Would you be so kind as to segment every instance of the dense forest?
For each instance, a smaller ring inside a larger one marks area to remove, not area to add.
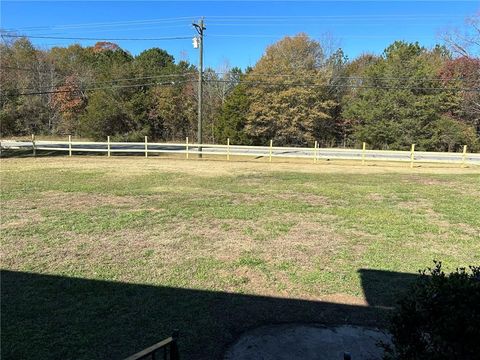
[[[227,138],[235,144],[267,144],[271,138],[275,145],[310,146],[317,140],[321,146],[357,146],[365,141],[371,149],[407,149],[414,142],[419,150],[456,151],[465,144],[473,151],[480,151],[480,59],[467,51],[465,46],[453,42],[426,48],[416,43],[397,41],[388,46],[381,55],[365,54],[349,60],[341,49],[328,50],[326,46],[303,33],[280,40],[270,46],[252,69],[227,68],[219,72],[209,69],[204,70],[203,111],[204,143],[225,143]],[[182,61],[176,62],[173,56],[159,48],[151,48],[134,57],[114,43],[102,42],[86,47],[77,44],[66,47],[56,47],[46,50],[35,47],[27,37],[1,43],[0,79],[1,83],[0,118],[2,137],[36,134],[64,136],[68,134],[96,139],[105,139],[107,135],[118,141],[141,141],[146,135],[153,141],[172,141],[196,138],[198,89],[196,65]]]

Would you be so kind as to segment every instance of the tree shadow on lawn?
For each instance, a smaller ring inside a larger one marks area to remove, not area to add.
[[[311,301],[177,288],[142,285],[37,274],[4,270],[1,274],[1,359],[120,359],[139,351],[171,335],[174,329],[180,329],[179,346],[182,359],[220,359],[228,345],[234,341],[242,332],[261,325],[294,322],[302,323],[349,324],[377,327],[384,326],[389,307],[393,306],[400,290],[413,280],[417,275],[373,270],[358,270],[369,306],[346,305],[319,301]]]

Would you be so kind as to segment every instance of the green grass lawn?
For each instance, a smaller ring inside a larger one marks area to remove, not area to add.
[[[409,169],[408,165],[386,166],[361,166],[344,163],[308,164],[170,160],[164,159],[83,157],[71,158],[2,159],[1,170],[2,358],[122,358],[166,337],[177,327],[180,331],[180,350],[185,359],[220,358],[224,348],[244,330],[267,323],[291,321],[300,322],[356,323],[382,326],[396,295],[418,270],[432,265],[432,259],[441,260],[447,270],[480,262],[480,169],[432,168]]]

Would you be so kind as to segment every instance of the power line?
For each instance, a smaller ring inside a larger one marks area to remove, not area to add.
[[[190,75],[195,75],[195,72],[182,72],[184,73],[166,74],[162,74],[158,75],[137,77],[129,78],[116,78],[105,81],[95,81],[89,85],[105,84],[123,81],[130,81],[150,79],[169,78],[182,77],[186,77]],[[43,71],[31,68],[26,68],[7,66],[2,66],[2,68],[24,71],[28,71],[35,72],[36,74],[51,75],[51,72]],[[62,83],[69,77],[76,74],[71,74],[63,76],[56,81],[56,86],[62,86],[67,84]],[[52,88],[52,84],[47,86],[41,86],[34,89],[30,88],[26,88],[14,89],[23,91],[28,90],[35,90],[45,88]]]
[[[103,38],[81,37],[70,37],[48,36],[24,35],[1,34],[0,37],[19,38],[24,38],[49,39],[72,40],[79,40],[102,41],[153,41],[172,40],[187,39],[191,39],[191,36],[174,36],[170,37],[148,38]]]
[[[184,22],[181,24],[153,24],[153,26],[148,26],[151,24],[137,24],[139,25],[131,24],[132,25],[127,24],[119,28],[88,28],[84,29],[80,28],[65,28],[67,29],[59,28],[44,29],[34,30],[26,30],[30,33],[35,32],[32,36],[68,36],[73,31],[81,31],[82,35],[88,33],[93,33],[98,34],[108,32],[108,33],[117,32],[130,32],[140,30],[162,29],[163,30],[171,28],[184,28],[188,27],[189,23]],[[18,28],[11,28],[9,29],[2,29],[5,31],[11,33],[21,33],[25,30]],[[37,33],[42,32],[44,33]]]
[[[239,38],[282,38],[286,36],[293,36],[295,35],[283,34],[247,34],[243,33],[241,34],[209,34],[208,37],[216,37]],[[406,36],[398,34],[394,34],[390,35],[337,35],[339,36],[328,35],[328,37],[341,39],[345,38],[362,39],[383,39],[398,38],[402,39],[406,38]],[[436,35],[412,35],[407,37],[421,38],[436,38]],[[324,34],[309,34],[309,38],[320,38],[326,35]]]
[[[257,15],[250,16],[232,15],[216,15],[207,17],[212,19],[211,24],[214,26],[233,26],[237,25],[248,26],[277,25],[281,22],[282,25],[304,25],[310,21],[327,20],[341,21],[352,20],[368,20],[371,24],[373,20],[381,20],[392,21],[392,19],[415,20],[442,19],[446,18],[451,19],[455,15],[445,14],[419,15],[417,14],[384,14],[382,15],[308,15],[304,16],[286,15],[271,15],[267,16]],[[179,17],[152,19],[121,21],[90,23],[76,24],[68,24],[48,26],[26,27],[8,30],[13,31],[20,31],[69,30],[95,28],[122,27],[132,25],[136,26],[149,25],[157,25],[157,27],[173,26],[171,24],[186,22],[194,17],[183,16]],[[53,36],[56,34],[46,34],[44,35],[31,35],[30,38],[42,38],[72,40],[93,40],[134,41],[166,40],[166,38],[129,39],[111,38],[113,39],[65,36]],[[351,36],[347,35],[338,37],[342,38],[346,37],[359,38],[387,38],[391,36],[375,36],[367,35],[363,36],[355,35]],[[246,37],[279,37],[282,35],[252,34]],[[209,36],[226,37],[243,37],[242,35],[234,34],[229,35],[223,34],[213,34]],[[302,24],[294,24],[286,23],[286,20],[301,20]],[[172,37],[175,39],[184,37]],[[245,23],[246,20],[251,23]]]
[[[453,78],[447,79],[435,77],[429,78],[401,77],[389,77],[381,76],[383,77],[351,76],[333,76],[330,81],[341,80],[370,81],[375,81],[379,80],[384,81],[394,81],[401,80],[419,82],[427,82],[431,81],[436,82],[455,82],[459,81],[463,82],[468,81],[474,81],[473,79],[469,79],[464,77],[460,78]],[[127,78],[120,78],[112,79],[99,83],[108,83],[120,81],[130,81],[148,79],[170,77],[179,77],[191,75],[195,75],[197,73],[193,71],[189,72],[169,74],[161,74],[157,75]],[[240,76],[255,77],[277,77],[289,79],[295,78],[299,78],[299,74],[271,73],[250,73],[246,74],[240,74]],[[50,74],[50,72],[45,72],[30,68],[26,68],[7,66],[1,66],[4,68],[25,71],[40,72],[46,74]],[[213,72],[207,71],[205,75],[231,75],[234,73],[228,72],[219,72],[217,71]],[[64,76],[68,77],[69,75]]]
[[[456,88],[422,87],[381,86],[375,85],[351,84],[326,84],[304,83],[284,83],[266,82],[260,81],[238,80],[207,80],[213,82],[220,82],[229,83],[258,85],[279,86],[286,86],[313,87],[336,88],[357,88],[393,90],[408,90],[427,91],[431,90],[440,91],[455,91],[476,92],[480,92],[480,88]]]
[[[56,36],[40,35],[31,35],[27,34],[23,35],[1,34],[0,37],[17,38],[48,39],[65,40],[103,41],[159,41],[170,40],[191,39],[193,36],[175,36],[169,37],[147,38],[113,38],[91,37]],[[294,35],[276,34],[208,34],[209,37],[245,38],[279,38],[287,36],[292,36]],[[376,39],[403,38],[405,37],[402,35],[391,34],[393,35],[340,35],[336,36],[328,35],[333,38],[345,38],[364,39],[369,38]],[[415,38],[436,38],[436,35],[413,35],[409,37],[415,36]],[[319,34],[315,35],[310,35],[310,37],[315,38],[325,36],[325,34]]]
[[[357,14],[355,15],[219,15],[205,16],[205,18],[212,19],[331,19],[354,19],[359,18],[363,19],[382,18],[416,18],[420,19],[431,18],[443,18],[447,19],[456,18],[465,18],[461,15],[443,14],[420,15],[418,14],[377,14],[363,15]]]
[[[67,32],[71,30],[80,30],[84,33],[93,32],[111,32],[115,31],[157,29],[173,28],[184,27],[188,24],[187,20],[177,21],[159,23],[151,21],[141,22],[134,22],[109,25],[85,26],[56,26],[32,28],[8,28],[3,30],[11,32],[16,32],[27,31],[31,32],[46,31],[60,31]],[[287,25],[292,26],[317,25],[320,19],[303,19],[295,18],[296,22],[285,21],[285,19],[269,19],[265,20],[259,19],[245,19],[245,21],[222,19],[211,21],[211,26],[217,27],[232,26],[277,26],[280,24],[283,26]],[[335,25],[335,26],[359,23],[358,19],[331,19],[322,19],[322,25]],[[393,21],[389,17],[382,19],[378,19],[374,22],[370,19],[364,19],[368,21],[368,25],[385,25],[383,23]],[[429,19],[417,18],[423,22]],[[121,29],[115,29],[115,27],[121,27]],[[43,34],[46,35],[56,35],[54,34]],[[418,20],[413,18],[411,20]],[[334,20],[329,22],[329,20]]]
[[[30,27],[26,27],[18,28],[17,30],[39,31],[43,30],[58,29],[67,29],[100,27],[117,26],[131,25],[140,24],[152,24],[171,23],[187,21],[197,17],[197,16],[188,17],[184,16],[185,17],[162,18],[156,19],[134,20],[120,21],[104,22],[72,24],[50,25]]]
[[[436,78],[425,78],[403,77],[382,77],[348,76],[333,76],[332,78],[333,80],[342,79],[367,80],[402,80],[425,81],[466,81],[471,80],[466,78],[454,78],[450,79]],[[250,73],[246,74],[241,74],[241,76],[254,77],[278,77],[291,78],[300,77],[296,74],[288,74],[282,73],[280,74],[276,73]],[[229,74],[233,74],[230,72],[215,72],[214,74],[220,74],[224,75]],[[309,76],[310,79],[313,76]]]
[[[61,90],[43,91],[24,93],[16,94],[14,95],[21,96],[44,95],[50,94],[63,93],[80,93],[89,91],[102,90],[116,88],[131,88],[147,86],[161,86],[165,85],[172,86],[182,83],[192,82],[192,80],[181,80],[183,81],[169,82],[165,82],[161,83],[157,82],[139,84],[123,85],[113,85],[105,87],[98,87],[81,89],[65,90]]]
[[[460,15],[444,14],[419,15],[417,14],[379,14],[377,15],[298,15],[219,15],[205,16],[204,18],[213,19],[209,22],[224,21],[261,21],[265,20],[272,21],[283,21],[286,19],[300,19],[304,20],[329,19],[416,19],[420,20],[431,19],[441,19],[464,18]],[[57,29],[66,29],[122,26],[127,25],[158,24],[188,21],[199,17],[197,14],[191,16],[187,16],[166,18],[148,19],[102,22],[67,24],[49,25],[29,27],[21,27],[16,30],[26,30],[31,31]]]
[[[168,74],[159,75],[151,76],[138,77],[130,78],[121,78],[113,79],[103,82],[99,82],[102,83],[108,83],[120,81],[129,81],[136,80],[149,79],[160,78],[177,77],[181,77],[191,75],[196,75],[196,73],[194,72],[184,72],[186,73]]]
[[[424,91],[429,90],[458,91],[479,92],[480,88],[459,88],[437,87],[413,86],[399,86],[377,85],[366,85],[362,83],[354,84],[340,84],[324,83],[320,84],[316,83],[296,82],[291,83],[277,82],[258,80],[233,79],[229,80],[219,79],[205,79],[204,82],[211,82],[258,85],[281,86],[323,87],[330,88],[373,88],[391,90],[420,90]],[[115,82],[154,79],[174,78],[168,83],[173,84],[181,83],[186,80],[179,80],[175,79],[195,75],[194,71],[176,74],[167,74],[152,76],[125,78],[119,78],[101,82],[94,82],[87,85],[94,86],[105,84],[110,84],[118,87],[127,86],[142,86],[142,84],[123,85],[115,84]],[[419,81],[428,81],[433,79],[392,78],[378,78],[354,77],[333,77],[333,81],[341,79],[349,81],[357,81],[359,82],[375,80],[399,80],[403,79]],[[53,86],[42,86],[35,89],[25,88],[15,89],[20,91],[50,88]],[[50,93],[76,91],[74,90],[52,90]],[[272,77],[276,74],[262,74],[262,76],[267,76]],[[290,77],[290,75],[284,74],[279,76]],[[227,73],[211,73],[215,75]],[[193,79],[186,81],[195,81]],[[55,86],[63,86],[64,84]],[[251,76],[252,74],[247,75]]]
[[[184,29],[191,24],[185,23],[181,24],[173,25],[164,25],[158,26],[160,25],[148,26],[133,26],[131,27],[127,25],[120,28],[113,28],[91,29],[87,28],[86,30],[78,29],[82,34],[93,33],[98,34],[108,32],[108,33],[119,32],[130,32],[139,30],[143,31],[148,30],[159,29],[163,30],[171,28],[182,28]],[[48,36],[63,35],[68,36],[70,32],[69,29],[57,31],[57,29],[52,29],[53,33],[49,33],[39,34],[37,35],[44,35]],[[16,29],[11,32],[18,32]],[[144,25],[149,25],[148,23]]]
[[[370,19],[366,18],[362,19],[361,18],[353,19],[333,19],[335,18],[327,19],[323,19],[309,18],[305,19],[301,18],[294,18],[284,19],[278,18],[280,19],[242,19],[237,20],[221,19],[208,21],[213,26],[253,26],[276,25],[274,26],[283,25],[330,25],[385,25],[385,23],[394,21],[394,18],[382,18]],[[406,21],[415,22],[420,21],[424,23],[428,22],[433,23],[443,23],[443,19],[426,19],[422,17],[417,18],[401,19]]]
[[[186,77],[189,75],[195,75],[195,73],[189,72],[188,73],[170,74],[161,75],[130,78],[123,78],[113,79],[106,81],[94,82],[87,85],[88,86],[94,86],[104,84],[111,84],[116,82],[127,81],[139,80],[154,79],[172,78],[181,77]],[[40,86],[34,89],[30,88],[17,88],[13,90],[25,91],[50,88],[58,86],[64,86],[69,84],[60,83],[59,84],[52,86],[51,85],[47,86]],[[175,79],[170,81],[171,82],[177,83],[180,81]],[[64,78],[62,81],[66,80]]]
[[[225,83],[246,84],[254,86],[272,86],[289,87],[293,86],[298,87],[310,87],[333,88],[371,89],[392,90],[430,91],[454,91],[476,92],[480,93],[480,88],[461,88],[417,87],[387,86],[370,85],[356,84],[357,85],[349,84],[342,85],[338,84],[326,84],[304,83],[281,83],[258,81],[251,81],[241,80],[237,81],[233,80],[219,80],[213,79],[211,80],[204,80],[205,83]],[[155,82],[138,84],[122,85],[112,85],[104,87],[97,87],[81,89],[43,91],[15,94],[19,96],[40,95],[60,93],[79,93],[89,91],[118,88],[129,88],[160,85],[168,85],[172,86],[183,83],[195,82],[195,80],[185,80],[166,82],[161,83]]]

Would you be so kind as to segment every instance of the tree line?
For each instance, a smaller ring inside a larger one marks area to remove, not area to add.
[[[304,33],[281,40],[269,46],[254,67],[245,69],[225,67],[221,72],[205,69],[203,98],[204,143],[225,143],[227,139],[236,144],[266,145],[271,140],[278,146],[311,146],[316,140],[323,146],[357,146],[366,141],[372,149],[408,149],[413,142],[418,150],[457,151],[465,144],[473,151],[480,150],[480,59],[467,53],[459,54],[443,44],[429,49],[416,43],[397,41],[388,46],[381,55],[364,54],[350,61],[341,49],[332,50]],[[70,134],[100,140],[110,136],[117,141],[142,141],[145,135],[152,141],[184,141],[185,137],[196,140],[198,91],[197,84],[197,67],[185,61],[175,62],[174,57],[161,48],[151,48],[134,57],[114,43],[104,42],[85,47],[77,44],[43,50],[36,47],[25,37],[0,44],[0,79],[1,83],[0,128],[2,137],[31,134],[62,135]]]

